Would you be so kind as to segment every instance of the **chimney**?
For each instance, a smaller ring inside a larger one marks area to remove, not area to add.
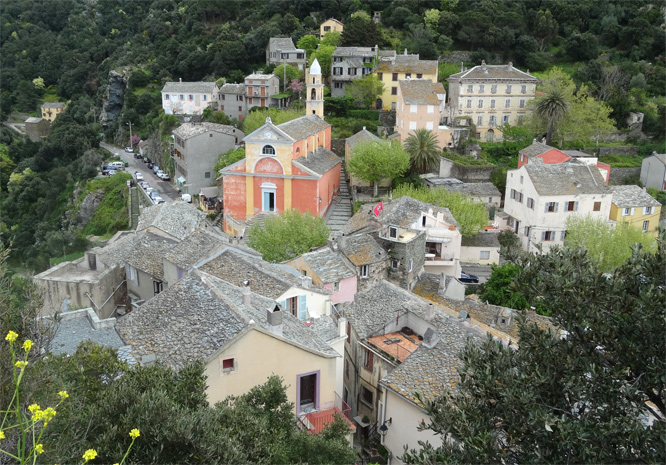
[[[507,70],[511,70],[513,69],[513,65],[512,62],[508,62],[507,68],[509,69]]]
[[[251,306],[251,295],[250,282],[249,280],[245,280],[243,281],[242,294],[243,304],[247,306]]]
[[[179,82],[182,83],[182,78],[179,78]]]
[[[423,345],[428,348],[432,348],[436,345],[440,338],[436,331],[435,332],[432,328],[428,328],[425,333],[423,339]]]
[[[301,287],[305,289],[309,289],[311,280],[311,278],[307,276],[300,276],[300,281]]]
[[[463,72],[464,70],[464,62],[461,62],[461,67],[460,72]]]
[[[405,57],[407,54],[407,50],[405,47],[404,52]]]
[[[272,307],[267,308],[267,321],[269,326],[269,330],[274,334],[282,336],[283,332],[283,313],[279,305],[276,302]]]
[[[433,303],[429,303],[427,309],[426,307],[425,318],[428,320],[432,320],[434,316],[434,305]]]
[[[440,275],[439,288],[440,292],[441,291],[445,290],[446,286],[446,275],[443,271]]]
[[[342,317],[338,319],[338,336],[341,337],[345,337],[347,336],[346,331],[347,320],[343,317]]]

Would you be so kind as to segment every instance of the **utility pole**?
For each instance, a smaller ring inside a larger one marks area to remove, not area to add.
[[[133,123],[129,122],[125,124],[127,124],[129,125],[130,133],[130,147],[133,151],[132,131],[132,124]]]

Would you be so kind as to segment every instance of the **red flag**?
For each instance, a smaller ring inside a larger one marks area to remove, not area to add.
[[[383,210],[383,201],[380,201],[380,203],[376,205],[374,209],[373,210],[374,215],[377,216],[379,215],[379,212]]]

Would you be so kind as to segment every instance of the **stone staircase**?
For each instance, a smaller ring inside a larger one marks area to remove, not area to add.
[[[341,164],[340,181],[340,190],[338,195],[334,196],[333,201],[325,218],[325,222],[331,229],[331,237],[336,236],[351,217],[352,215],[352,209],[351,198],[345,172],[344,163]]]

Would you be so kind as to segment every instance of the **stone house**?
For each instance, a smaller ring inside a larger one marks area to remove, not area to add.
[[[368,131],[364,128],[360,131],[345,140],[345,163],[348,165],[353,154],[354,149],[358,144],[369,141],[381,142],[381,139],[377,136]],[[349,173],[349,183],[351,188],[357,192],[366,192],[371,193],[373,189],[372,183],[363,180]],[[391,186],[392,180],[390,179],[383,179],[377,184],[381,188],[388,188]]]
[[[410,134],[419,129],[425,129],[432,132],[437,138],[437,148],[453,147],[453,130],[442,124],[446,94],[443,86],[440,82],[434,83],[428,79],[407,79],[398,81],[398,89],[396,113],[396,124],[395,128],[403,145]]]
[[[386,56],[382,57],[373,73],[384,83],[384,92],[382,96],[376,103],[376,108],[387,110],[396,110],[397,106],[398,84],[399,80],[412,79],[429,79],[433,84],[438,82],[438,64],[437,60],[420,60],[418,55],[408,55],[405,50],[404,55]]]
[[[662,205],[649,194],[647,193],[645,189],[635,185],[622,185],[620,186],[609,186],[612,193],[612,198],[610,212],[610,219],[617,222],[626,222],[646,233],[657,237]]]
[[[490,211],[501,207],[501,193],[493,183],[489,182],[480,182],[466,183],[454,178],[448,178],[432,177],[423,179],[425,184],[430,188],[442,188],[450,192],[458,192],[482,203],[484,203]]]
[[[305,50],[296,48],[291,38],[270,38],[266,50],[266,64],[277,66],[284,63],[296,67],[300,70],[305,70],[306,66],[306,54]]]
[[[247,112],[254,107],[258,106],[272,108],[276,108],[280,106],[281,100],[273,97],[280,93],[279,84],[279,79],[273,74],[267,74],[255,72],[245,77],[245,85],[246,95],[245,99]]]
[[[458,118],[463,116],[470,117],[477,130],[476,138],[488,141],[502,140],[502,135],[498,127],[504,124],[517,125],[528,113],[527,102],[535,98],[538,79],[528,73],[515,68],[511,62],[506,65],[487,65],[483,60],[481,65],[454,74],[447,78],[449,85],[448,115],[447,123],[452,124]]]
[[[248,109],[247,104],[245,84],[225,84],[220,88],[218,98],[219,110],[223,112],[229,117],[241,121],[246,117]]]
[[[48,119],[42,118],[31,117],[25,120],[25,130],[26,134],[31,141],[36,142],[40,141],[49,134],[50,130],[50,124]]]
[[[180,82],[166,82],[161,92],[162,96],[162,107],[166,114],[183,115],[201,115],[204,109],[209,108],[216,110],[218,107],[218,98],[219,88],[215,82]]]
[[[643,185],[660,190],[666,190],[666,154],[658,154],[654,151],[651,156],[644,158],[642,162],[640,174],[640,180]]]
[[[63,102],[45,102],[41,107],[42,118],[46,120],[50,123],[54,121],[57,116],[65,110],[67,104]]]
[[[339,327],[330,317],[322,316],[309,325],[305,325],[273,300],[254,293],[248,285],[241,288],[199,270],[195,270],[143,306],[119,319],[116,324],[116,329],[124,341],[131,346],[134,356],[144,365],[157,361],[176,369],[198,360],[204,362],[207,381],[207,397],[211,404],[246,393],[254,386],[264,383],[269,376],[278,374],[286,383],[288,400],[294,404],[294,413],[308,429],[317,433],[318,420],[331,421],[334,413],[342,413],[346,410],[336,389],[342,387],[341,363],[344,347],[344,320]]]
[[[531,145],[519,151],[519,155],[518,168],[525,164],[539,160],[545,164],[553,164],[564,163],[574,159],[591,166],[596,166],[607,184],[609,182],[611,167],[607,164],[599,161],[598,158],[576,150],[560,150],[537,141],[533,141]]]
[[[358,290],[364,290],[378,282],[387,278],[390,261],[390,256],[377,240],[369,234],[363,234],[347,235],[345,234],[337,238],[337,244],[339,249],[355,268],[356,273],[358,277]]]
[[[330,18],[325,21],[321,23],[320,27],[319,36],[322,39],[327,32],[335,32],[342,33],[344,28],[343,23],[333,18]]]
[[[232,126],[206,122],[199,123],[185,123],[173,130],[174,142],[173,158],[176,184],[182,193],[198,194],[201,188],[215,185],[216,173],[212,170],[218,159],[219,155],[229,150],[237,148],[244,136],[242,131]]]
[[[569,217],[575,215],[586,215],[607,221],[610,214],[612,194],[598,170],[575,160],[557,164],[545,164],[541,162],[527,163],[517,169],[508,171],[507,178],[504,211],[508,218],[503,226],[511,228],[520,239],[524,249],[531,252],[536,250],[535,245],[541,244],[545,253],[554,245],[561,245],[566,235],[566,222]]]
[[[357,275],[355,267],[345,259],[344,255],[338,250],[337,242],[333,242],[330,246],[326,245],[316,250],[306,253],[286,262],[286,264],[293,266],[305,276],[311,278],[313,285],[330,295],[332,305],[353,301],[357,290]]]
[[[378,47],[337,47],[333,53],[332,57],[331,80],[331,97],[345,97],[346,93],[346,86],[352,81],[368,75],[372,72],[373,61],[377,59],[378,55]]]

